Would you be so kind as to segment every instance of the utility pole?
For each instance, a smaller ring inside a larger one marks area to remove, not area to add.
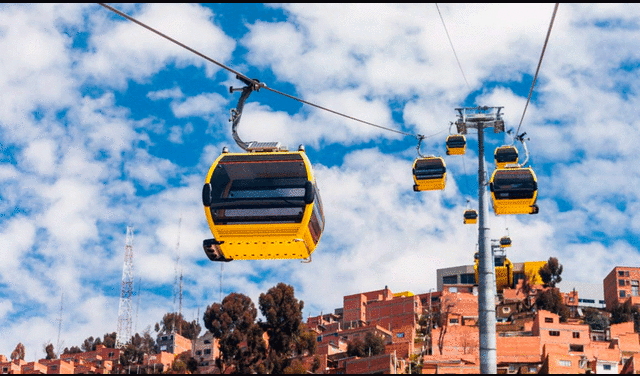
[[[486,220],[488,211],[486,199],[486,188],[488,184],[484,158],[484,128],[493,127],[495,133],[504,132],[504,123],[501,117],[500,111],[503,107],[483,107],[479,106],[474,108],[457,108],[459,119],[456,123],[458,133],[466,134],[467,128],[477,128],[478,138],[478,200],[479,204],[478,217],[478,232],[479,260],[478,271],[479,283],[478,306],[479,312],[480,370],[482,374],[497,374],[495,297],[496,290],[492,251],[486,233]]]

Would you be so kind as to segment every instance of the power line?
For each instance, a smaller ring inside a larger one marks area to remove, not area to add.
[[[436,7],[444,28],[451,47],[453,51],[454,55],[467,87],[470,89],[470,86],[467,80],[461,65],[450,37],[448,32],[443,18],[437,3],[436,2]]]
[[[264,88],[268,90],[303,103],[334,114],[368,125],[407,136],[415,137],[419,138],[424,136],[394,129],[382,126],[353,117],[324,107],[318,105],[268,87],[266,84],[250,78],[243,74],[201,53],[147,25],[124,13],[104,3],[98,3],[98,4],[111,11],[137,24],[154,33],[203,58],[234,74],[241,80],[250,82],[258,88]]]
[[[560,3],[556,3],[553,12],[552,17],[548,29],[546,37],[538,64],[526,103],[524,109],[520,122],[516,131],[516,137],[518,134],[521,126],[529,103],[531,98],[532,94],[537,78],[546,49],[550,35],[554,21],[559,4]]]

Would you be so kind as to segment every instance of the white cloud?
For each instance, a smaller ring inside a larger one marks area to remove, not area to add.
[[[93,53],[82,57],[81,68],[83,73],[94,77],[102,83],[123,88],[128,78],[138,81],[145,81],[168,64],[175,63],[179,68],[191,65],[205,69],[209,78],[220,69],[216,66],[205,62],[202,58],[127,20],[121,20],[114,26],[110,21],[106,24],[103,18],[97,26],[101,33],[92,35],[89,42]],[[128,14],[164,34],[202,53],[216,50],[216,60],[222,63],[227,62],[236,44],[210,21],[213,15],[209,9],[195,4],[156,4],[143,4]]]
[[[174,268],[178,250],[185,277],[185,311],[187,318],[232,291],[244,293],[257,303],[258,295],[281,281],[295,286],[310,315],[342,306],[342,296],[389,286],[394,291],[425,292],[436,286],[437,268],[472,264],[477,241],[477,226],[463,226],[462,215],[468,204],[476,208],[477,153],[470,147],[465,157],[446,157],[448,178],[445,192],[412,192],[411,164],[415,156],[415,140],[302,105],[289,112],[255,93],[245,108],[239,131],[242,140],[279,141],[293,149],[299,144],[309,145],[326,215],[326,230],[310,264],[288,261],[233,262],[222,266],[208,262],[202,250],[202,240],[211,237],[200,200],[204,176],[224,145],[235,148],[230,136],[229,109],[236,102],[210,89],[200,90],[177,75],[195,67],[212,79],[220,69],[96,5],[18,5],[4,5],[0,11],[0,45],[4,52],[0,77],[1,196],[0,245],[3,300],[0,304],[0,354],[9,354],[19,340],[27,344],[27,358],[39,358],[43,341],[56,339],[60,293],[66,294],[62,337],[66,346],[80,345],[84,338],[115,332],[123,262],[125,225],[134,225],[134,269],[143,286],[137,331],[156,322],[173,307]],[[225,36],[210,9],[194,4],[122,5],[126,12],[222,62],[233,61],[257,76],[273,77],[273,89],[286,82],[296,96],[382,126],[427,135],[422,152],[444,155],[444,140],[455,110],[466,101],[503,106],[508,129],[518,124],[552,11],[552,4],[439,4],[469,84],[464,83],[434,4],[284,4],[287,22],[256,21],[245,35]],[[540,215],[495,217],[489,209],[490,238],[511,235],[510,259],[515,262],[559,257],[567,280],[604,277],[613,266],[629,264],[638,250],[631,237],[640,231],[635,148],[640,140],[636,117],[638,44],[638,5],[561,4],[538,82],[523,125],[538,177]],[[172,111],[160,116],[142,104],[161,105],[168,99]],[[487,133],[490,145],[505,143],[509,137]],[[237,39],[249,50],[234,51]],[[472,146],[478,138],[471,131],[467,139]],[[185,146],[180,153],[169,150],[178,145]],[[34,316],[24,312],[49,312]]]

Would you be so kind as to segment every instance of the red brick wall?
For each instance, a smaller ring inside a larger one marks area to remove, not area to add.
[[[393,355],[389,354],[381,354],[381,355],[357,359],[350,359],[346,364],[346,374],[367,374],[378,373],[389,374],[394,371],[392,363],[393,359]]]

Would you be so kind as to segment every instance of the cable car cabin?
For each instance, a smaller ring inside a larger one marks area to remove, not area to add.
[[[513,288],[514,280],[514,266],[512,262],[505,256],[494,256],[493,264],[495,265],[494,272],[495,280],[496,292],[501,293],[506,288]],[[479,257],[476,257],[474,261],[474,268],[475,280],[476,284],[479,284]]]
[[[532,168],[506,168],[494,170],[490,182],[490,188],[493,204],[493,208],[496,215],[509,214],[534,214],[538,213],[538,207],[535,203],[537,198],[537,180]]]
[[[413,165],[414,191],[439,190],[443,190],[445,187],[446,171],[446,165],[443,158],[439,157],[422,157],[415,160]]]
[[[464,224],[473,224],[477,223],[477,221],[478,215],[476,211],[471,209],[469,209],[464,212]]]
[[[512,242],[510,238],[507,236],[500,238],[500,247],[502,248],[511,247]]]
[[[446,142],[447,155],[461,155],[465,154],[466,148],[466,139],[464,135],[448,135]]]
[[[213,261],[276,259],[306,259],[310,257],[320,238],[324,228],[324,218],[322,204],[310,163],[304,151],[291,152],[285,151],[269,152],[223,153],[212,165],[207,175],[203,189],[203,202],[208,223],[214,238],[205,240],[202,244],[206,254]]]
[[[496,149],[494,153],[494,157],[496,165],[496,168],[500,169],[504,168],[508,164],[518,164],[518,152],[516,146],[501,146]]]

